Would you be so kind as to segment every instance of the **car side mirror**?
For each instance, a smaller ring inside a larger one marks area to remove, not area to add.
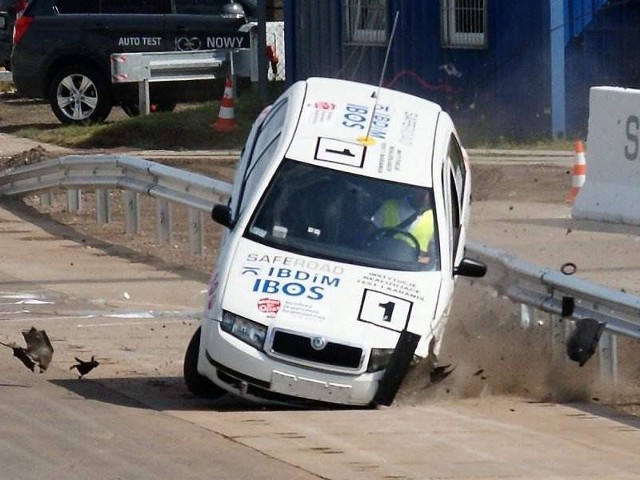
[[[468,277],[482,277],[486,274],[487,268],[485,264],[479,261],[470,258],[464,257],[458,266],[454,267],[453,274]]]
[[[230,229],[233,228],[234,223],[231,216],[231,210],[229,206],[221,204],[216,204],[213,208],[211,214],[212,219],[217,223]]]

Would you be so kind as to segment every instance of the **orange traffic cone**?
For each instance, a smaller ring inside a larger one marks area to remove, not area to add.
[[[582,141],[575,141],[574,148],[575,155],[574,160],[574,164],[571,171],[572,175],[572,184],[571,189],[567,197],[568,202],[573,202],[577,196],[585,181],[587,170],[584,145]]]
[[[224,92],[220,105],[219,118],[213,125],[213,129],[218,132],[231,132],[237,128],[237,124],[234,118],[234,109],[233,86],[232,78],[229,75],[226,80]]]

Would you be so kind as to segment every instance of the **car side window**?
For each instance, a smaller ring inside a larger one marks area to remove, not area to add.
[[[253,144],[249,161],[243,177],[243,186],[239,203],[239,212],[242,211],[245,205],[245,192],[252,192],[256,187],[258,182],[262,177],[265,169],[273,155],[273,153],[279,142],[286,112],[287,98],[275,104],[274,104],[264,121]]]
[[[197,14],[218,15],[224,13],[224,6],[230,3],[229,0],[174,0],[176,14]]]
[[[452,180],[457,188],[458,198],[459,202],[462,203],[462,196],[467,174],[462,151],[460,145],[455,137],[452,133],[449,144],[448,151],[449,159],[451,163],[453,176]]]
[[[56,4],[56,9],[59,14],[120,14],[124,13],[139,14],[164,14],[171,13],[171,0],[59,0]]]
[[[166,14],[171,13],[171,0],[101,0],[101,13],[106,14],[119,14],[123,13],[140,14]]]
[[[99,0],[59,0],[53,5],[58,14],[95,14],[99,13]]]
[[[461,195],[456,185],[455,174],[455,170],[450,170],[451,204],[451,218],[452,248],[452,258],[454,261],[458,246],[460,237],[461,229],[460,195]]]

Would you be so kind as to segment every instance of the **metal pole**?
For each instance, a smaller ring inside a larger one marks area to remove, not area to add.
[[[139,234],[139,205],[138,198],[139,194],[126,189],[124,196],[125,231],[126,234]]]
[[[172,218],[171,205],[169,201],[164,199],[158,199],[156,202],[156,208],[157,228],[156,232],[157,236],[157,241],[159,245],[166,245],[172,243]]]
[[[96,220],[98,224],[104,224],[109,223],[110,219],[109,200],[109,191],[106,189],[96,189]]]
[[[139,110],[141,115],[149,115],[150,113],[149,83],[149,79],[145,79],[138,83],[139,97]]]
[[[600,378],[613,385],[617,384],[618,371],[617,346],[616,336],[610,332],[605,330],[602,334],[598,346],[598,352],[599,364]]]
[[[204,233],[202,227],[202,212],[192,208],[188,208],[189,228],[189,236],[192,255],[202,255],[203,251],[204,237]]]
[[[268,102],[268,92],[267,88],[268,84],[268,79],[266,43],[266,0],[258,0],[257,5],[258,38],[257,42],[258,74],[258,90],[260,102],[264,107]]]
[[[67,212],[76,212],[82,209],[82,202],[81,191],[78,189],[69,189],[67,192]]]

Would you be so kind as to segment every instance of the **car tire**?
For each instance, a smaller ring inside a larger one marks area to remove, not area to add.
[[[53,112],[60,122],[67,124],[86,124],[103,122],[108,116],[112,108],[112,97],[109,85],[104,77],[94,68],[78,65],[72,65],[61,68],[54,76],[49,88],[49,101]]]
[[[199,353],[201,332],[201,327],[199,327],[194,334],[190,341],[185,354],[183,372],[185,383],[189,391],[195,396],[204,398],[213,399],[219,398],[226,394],[226,391],[212,382],[207,378],[200,374],[197,369],[197,365]]]
[[[155,109],[152,109],[152,113],[168,112],[172,112],[175,108],[177,104],[174,102],[166,101],[168,102],[159,102],[151,104],[155,105]],[[121,104],[122,110],[130,117],[136,117],[140,115],[140,109],[138,103],[130,103],[126,102]]]

